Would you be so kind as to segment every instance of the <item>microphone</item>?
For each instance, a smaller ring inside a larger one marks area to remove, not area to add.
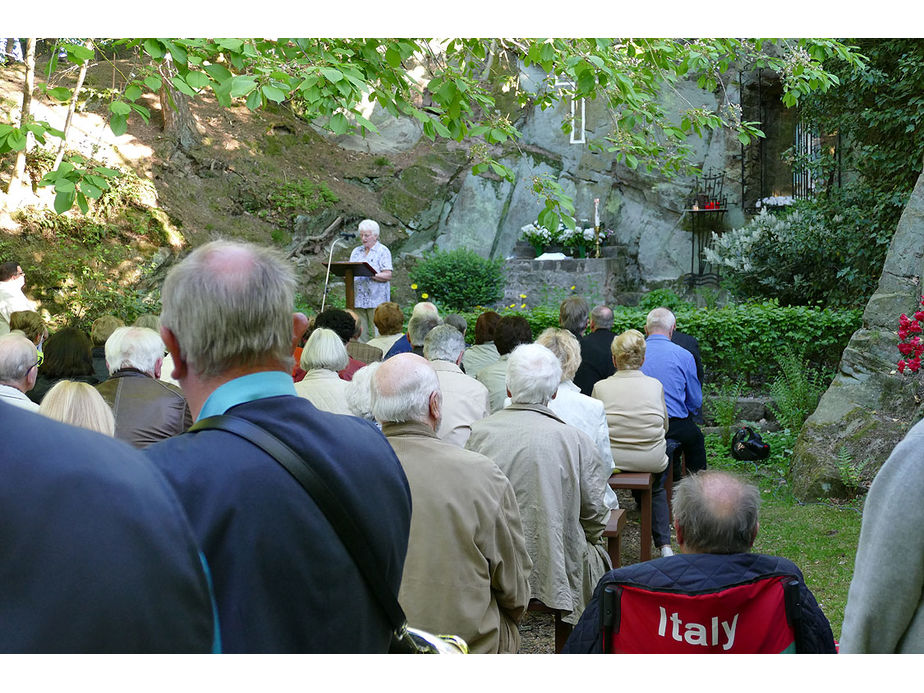
[[[339,234],[341,238],[346,239],[352,239],[356,238],[356,233],[352,232],[342,232]]]

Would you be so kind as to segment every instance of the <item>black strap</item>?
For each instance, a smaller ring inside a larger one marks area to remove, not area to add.
[[[210,429],[222,430],[236,435],[250,442],[272,457],[290,473],[306,491],[325,516],[359,569],[369,588],[376,597],[392,626],[397,632],[406,628],[406,617],[395,596],[388,591],[375,568],[371,554],[367,548],[368,542],[352,517],[344,511],[335,494],[304,458],[282,441],[261,427],[241,418],[227,415],[218,415],[199,420],[188,431],[193,432]]]

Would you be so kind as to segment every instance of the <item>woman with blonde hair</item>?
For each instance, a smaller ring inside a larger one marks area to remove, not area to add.
[[[664,475],[668,463],[665,438],[669,423],[662,384],[656,379],[645,375],[640,369],[645,360],[646,342],[644,337],[638,330],[630,329],[616,336],[610,346],[616,373],[596,383],[591,396],[604,404],[608,424],[610,445],[615,466],[622,471],[653,473],[652,514],[652,533],[655,544],[663,556],[672,555],[670,536],[670,520],[664,484]]]
[[[114,437],[115,425],[114,417],[111,409],[97,390],[87,383],[67,380],[62,380],[54,385],[45,395],[39,409],[39,413],[59,421],[98,432]]]
[[[345,369],[349,362],[349,357],[343,342],[335,331],[325,328],[316,328],[312,332],[303,349],[300,359],[300,367],[307,372],[303,379],[295,384],[296,393],[307,399],[317,408],[337,414],[353,415],[347,404],[346,392],[347,382],[338,376],[338,371]]]

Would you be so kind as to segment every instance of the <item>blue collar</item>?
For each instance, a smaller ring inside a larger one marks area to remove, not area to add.
[[[196,421],[215,415],[223,414],[231,408],[239,404],[259,399],[283,395],[297,395],[291,374],[280,371],[263,371],[242,376],[225,383],[212,392],[205,402],[198,416]]]

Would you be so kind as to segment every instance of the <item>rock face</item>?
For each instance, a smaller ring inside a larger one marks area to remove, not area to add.
[[[790,482],[797,496],[804,499],[842,496],[846,490],[838,469],[839,456],[842,465],[847,459],[859,469],[864,480],[871,480],[896,444],[924,413],[924,380],[921,376],[896,373],[895,364],[899,358],[897,328],[899,314],[914,312],[923,292],[921,282],[924,271],[924,177],[922,173],[903,213],[891,243],[877,290],[868,303],[863,315],[863,327],[853,335],[843,354],[836,377],[803,428],[794,449],[790,471]]]

